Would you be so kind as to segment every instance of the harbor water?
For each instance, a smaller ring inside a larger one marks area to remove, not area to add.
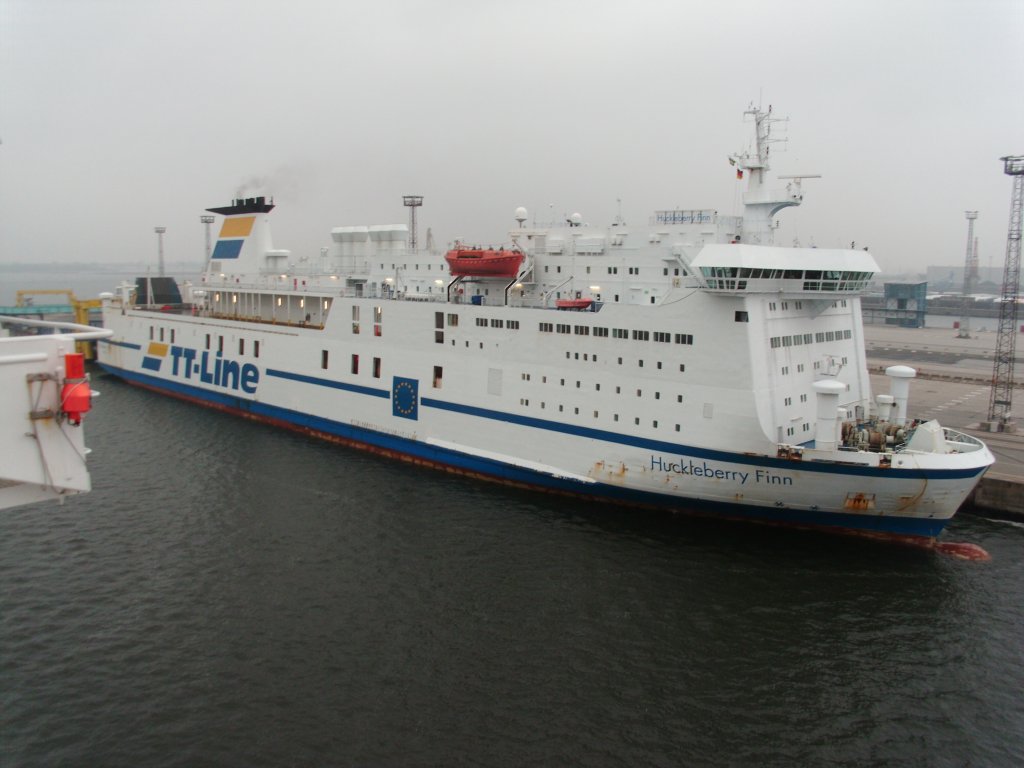
[[[993,556],[984,564],[866,541],[601,507],[479,483],[374,457],[139,390],[94,371],[94,386],[102,392],[86,422],[95,491],[60,505],[39,504],[0,513],[0,761],[3,765],[204,766],[359,765],[448,766],[1020,766],[1024,762],[1024,527],[965,514],[953,522],[944,539],[977,543]]]

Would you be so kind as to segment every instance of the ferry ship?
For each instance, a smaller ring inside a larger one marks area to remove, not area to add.
[[[865,354],[859,296],[879,268],[866,250],[781,247],[772,242],[775,214],[802,201],[804,177],[769,175],[772,111],[747,110],[754,134],[749,150],[728,156],[738,177],[747,177],[742,216],[724,215],[713,209],[659,210],[639,227],[618,217],[606,227],[590,226],[576,213],[563,222],[537,227],[520,207],[505,247],[457,244],[446,254],[415,248],[415,232],[403,224],[335,227],[320,259],[294,261],[290,251],[274,248],[268,222],[275,203],[261,196],[209,209],[223,219],[202,280],[180,287],[170,278],[140,279],[102,297],[104,324],[114,335],[98,344],[100,365],[126,381],[183,399],[399,459],[470,476],[603,502],[889,538],[931,546],[994,459],[983,442],[907,413],[912,367],[889,367],[890,392],[872,395]]]

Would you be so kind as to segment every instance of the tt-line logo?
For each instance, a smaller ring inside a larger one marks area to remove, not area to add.
[[[170,355],[170,375],[177,377],[196,381],[209,385],[252,394],[256,392],[259,381],[259,369],[253,364],[224,359],[221,352],[201,351],[174,345],[156,344],[151,342],[143,361],[143,367],[149,370],[159,371],[164,360]]]

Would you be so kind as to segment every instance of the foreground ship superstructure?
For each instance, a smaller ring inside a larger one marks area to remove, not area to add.
[[[660,210],[640,227],[618,220],[605,228],[591,227],[575,215],[559,225],[529,226],[523,209],[506,248],[456,246],[446,255],[409,249],[404,225],[332,229],[332,245],[313,266],[272,245],[268,221],[274,203],[252,197],[210,211],[225,218],[203,282],[186,290],[145,279],[104,298],[104,320],[115,335],[99,347],[102,366],[135,384],[391,456],[507,483],[626,504],[925,541],[938,535],[994,459],[982,442],[906,413],[912,368],[890,367],[891,392],[873,398],[865,359],[859,294],[879,268],[867,251],[777,247],[770,242],[775,212],[802,202],[801,178],[791,177],[777,190],[768,179],[768,114],[751,109],[756,134],[753,151],[729,158],[749,179],[742,218],[710,210]]]
[[[81,426],[95,392],[91,390],[85,368],[84,354],[76,351],[76,343],[110,336],[110,331],[68,323],[53,322],[27,317],[0,316],[0,386],[4,395],[0,402],[0,448],[3,458],[0,468],[0,509],[49,500],[63,501],[66,496],[90,491],[91,483],[86,461],[87,451]],[[11,327],[22,335],[11,335]]]

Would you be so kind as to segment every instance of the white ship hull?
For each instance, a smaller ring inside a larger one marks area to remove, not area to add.
[[[879,466],[877,453],[802,451],[800,458],[779,457],[775,443],[744,434],[734,423],[750,422],[750,432],[759,432],[750,387],[673,386],[669,376],[621,374],[603,367],[619,368],[614,348],[597,356],[596,370],[585,372],[565,362],[562,350],[546,355],[540,338],[521,345],[522,357],[506,347],[495,360],[466,355],[466,341],[478,349],[492,330],[468,321],[514,311],[524,328],[558,312],[459,307],[468,340],[449,331],[448,346],[433,344],[433,305],[397,301],[388,307],[380,334],[354,342],[339,329],[269,328],[261,324],[137,310],[109,313],[105,320],[115,337],[99,347],[102,366],[128,381],[207,405],[406,460],[512,484],[642,507],[899,536],[933,537],[939,534],[985,469],[977,453],[940,455],[900,453],[889,466]],[[219,337],[228,349],[261,347],[260,358],[215,352]],[[151,325],[156,337],[175,338],[177,343],[148,341]],[[364,370],[351,373],[352,355],[358,355]],[[444,370],[439,388],[432,385],[435,367]],[[316,367],[328,348],[328,369]],[[362,314],[372,313],[373,302],[364,300]],[[376,377],[372,368],[374,356],[382,361]],[[212,350],[204,350],[206,334],[212,336]],[[340,358],[333,368],[330,352],[336,350]],[[731,404],[735,413],[715,416]],[[713,407],[706,417],[705,398]]]

